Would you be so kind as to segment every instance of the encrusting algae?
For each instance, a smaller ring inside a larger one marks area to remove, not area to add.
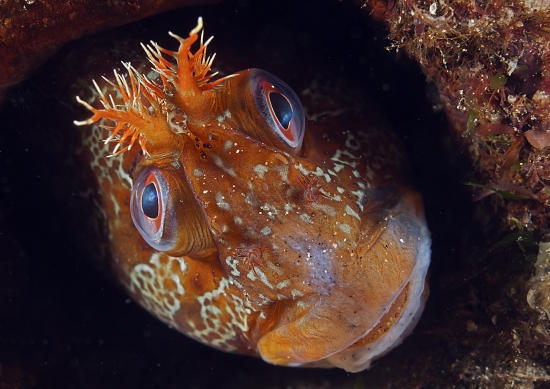
[[[421,1],[417,0],[395,1],[370,0],[364,3],[374,17],[385,21],[390,29],[391,48],[404,51],[420,63],[430,82],[436,83],[440,94],[437,103],[446,111],[452,126],[468,147],[479,174],[475,180],[485,189],[475,197],[479,198],[498,191],[515,195],[500,201],[507,211],[505,217],[509,227],[518,226],[545,240],[550,239],[550,159],[549,154],[550,136],[550,4],[546,1],[501,0],[495,1],[445,0]]]

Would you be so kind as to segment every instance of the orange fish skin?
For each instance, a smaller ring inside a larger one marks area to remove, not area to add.
[[[112,140],[123,152],[112,158],[113,148],[99,146],[107,131],[97,125],[81,127],[83,148],[80,153],[97,179],[96,217],[108,240],[105,250],[112,256],[111,266],[131,297],[160,319],[190,337],[220,350],[260,356],[269,363],[293,366],[337,367],[358,372],[401,342],[418,321],[428,294],[426,276],[430,258],[430,235],[425,223],[421,197],[408,186],[406,160],[394,135],[373,110],[359,101],[352,92],[323,83],[322,79],[310,79],[299,92],[306,114],[303,143],[295,147],[270,133],[248,87],[256,78],[272,87],[279,87],[279,80],[256,70],[245,70],[208,88],[183,87],[201,96],[199,100],[158,98],[163,104],[147,103],[144,117],[153,112],[149,121],[141,120],[130,136],[129,104],[138,94],[127,76],[128,87],[118,84],[119,92],[129,91],[128,99],[113,99],[117,106],[106,97],[102,108],[99,94],[90,103],[95,117],[79,124],[101,123],[114,128]],[[159,217],[149,218],[143,198],[150,182],[157,190]],[[100,82],[97,87],[106,95],[115,95],[118,83]],[[134,63],[136,84],[140,82],[138,74],[148,73],[146,62]],[[149,228],[163,230],[160,238],[143,239]],[[299,110],[295,98],[285,95],[296,115]],[[122,111],[123,120],[108,121]],[[295,140],[296,134],[289,130],[288,139]],[[121,135],[134,143],[120,142]],[[164,83],[157,78],[155,86]]]

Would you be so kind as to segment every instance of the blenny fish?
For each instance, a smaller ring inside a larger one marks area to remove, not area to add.
[[[214,59],[205,53],[211,40],[203,41],[201,19],[186,39],[170,33],[180,44],[175,52],[153,43],[143,46],[148,62],[123,63],[125,74],[115,71],[113,80],[94,81],[97,97],[91,102],[77,98],[94,116],[74,124],[83,125],[81,153],[98,182],[96,213],[105,226],[112,267],[132,298],[161,320],[190,337],[220,350],[261,357],[272,364],[311,367],[337,367],[358,372],[401,342],[416,325],[428,294],[426,277],[430,258],[430,240],[420,196],[409,187],[404,158],[397,140],[388,127],[372,120],[371,109],[354,109],[355,97],[341,100],[338,91],[313,78],[299,96],[287,84],[271,74],[254,68],[221,77],[211,71]],[[107,147],[99,147],[99,141],[106,138]]]

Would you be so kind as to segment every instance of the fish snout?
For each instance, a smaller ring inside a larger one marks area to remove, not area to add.
[[[264,360],[276,364],[295,366],[305,365],[331,367],[338,366],[350,371],[359,371],[369,366],[370,362],[399,344],[417,322],[428,294],[425,281],[430,258],[430,236],[423,214],[422,202],[416,192],[404,193],[400,201],[390,210],[362,215],[361,225],[357,239],[357,250],[344,259],[333,258],[334,288],[319,296],[310,296],[298,302],[302,307],[300,316],[281,324],[276,326],[259,340],[258,348]]]

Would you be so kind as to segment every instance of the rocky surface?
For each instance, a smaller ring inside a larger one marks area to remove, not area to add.
[[[68,1],[46,0],[5,0],[0,2],[0,75],[0,100],[4,89],[33,74],[36,69],[67,42],[89,34],[126,24],[159,13],[181,7],[216,2],[220,0],[167,0],[153,1],[149,0],[107,1],[100,2],[84,0]]]

